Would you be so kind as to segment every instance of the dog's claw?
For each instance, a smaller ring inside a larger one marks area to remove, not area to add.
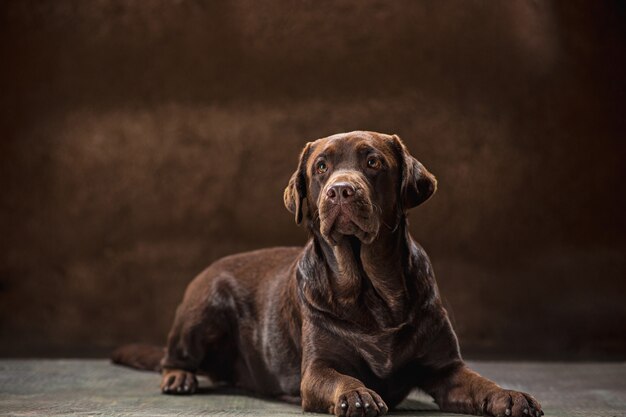
[[[485,408],[483,413],[490,416],[511,417],[539,417],[544,414],[541,410],[541,405],[531,396],[527,394],[510,390],[499,390],[490,394],[485,400]]]
[[[186,395],[195,393],[197,386],[197,380],[194,374],[190,372],[181,370],[169,370],[164,374],[161,385],[161,390],[163,394]]]
[[[369,389],[363,387],[355,390],[348,391],[341,395],[336,400],[334,410],[330,412],[338,417],[350,417],[354,416],[369,417],[377,417],[385,415],[389,409],[377,393]]]

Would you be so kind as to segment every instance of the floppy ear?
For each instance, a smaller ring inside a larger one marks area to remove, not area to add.
[[[306,165],[310,151],[311,141],[305,147],[301,153],[298,167],[291,177],[287,186],[284,191],[284,203],[286,208],[295,215],[295,220],[298,225],[301,223],[303,216],[303,209],[302,205],[303,201],[306,197]]]
[[[437,180],[417,159],[410,155],[405,145],[397,135],[393,135],[393,139],[399,152],[401,180],[401,185],[400,192],[403,210],[406,210],[415,207],[424,202],[432,196],[436,190],[437,186]]]

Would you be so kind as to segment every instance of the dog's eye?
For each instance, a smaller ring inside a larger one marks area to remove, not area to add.
[[[381,163],[379,159],[375,158],[369,158],[367,162],[368,167],[376,170],[381,168]]]
[[[317,173],[321,174],[325,173],[328,169],[328,167],[326,163],[322,161],[321,161],[317,163],[316,167]]]

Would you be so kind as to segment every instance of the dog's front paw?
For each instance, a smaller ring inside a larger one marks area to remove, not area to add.
[[[379,395],[375,392],[366,388],[360,388],[355,390],[351,390],[339,395],[335,403],[334,410],[330,410],[338,417],[372,417],[381,416],[387,413],[388,407]]]
[[[483,412],[487,415],[497,417],[539,417],[544,415],[540,404],[531,396],[525,393],[509,390],[499,390],[487,396],[483,405]]]
[[[190,372],[182,370],[164,370],[161,385],[161,391],[166,394],[183,395],[189,395],[196,392],[198,384],[197,380],[194,374]]]

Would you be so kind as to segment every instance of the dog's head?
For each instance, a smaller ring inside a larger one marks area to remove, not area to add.
[[[285,207],[295,215],[296,222],[300,224],[303,218],[303,205],[305,198],[308,203],[307,215],[319,229],[322,236],[331,244],[336,244],[346,235],[356,236],[363,244],[369,244],[378,236],[381,224],[393,229],[403,213],[427,200],[436,191],[436,180],[419,161],[412,157],[398,136],[356,131],[323,138],[307,144],[301,154],[299,166],[292,176],[284,193]]]

